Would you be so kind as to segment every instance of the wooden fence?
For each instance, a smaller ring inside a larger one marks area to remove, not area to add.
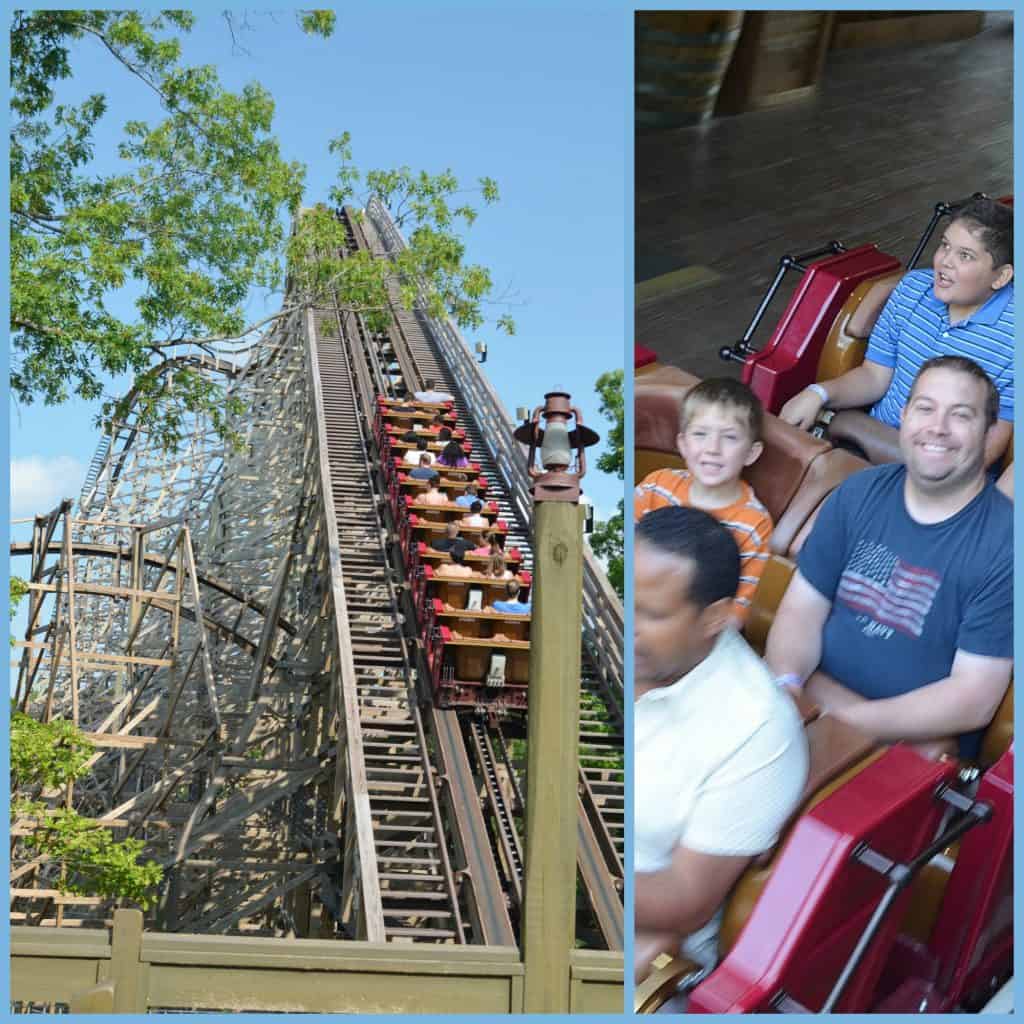
[[[345,941],[197,935],[143,932],[143,916],[138,910],[117,910],[111,930],[11,928],[10,999],[16,1003],[67,1007],[72,1013],[137,1013],[162,1010],[341,1013],[521,1013],[525,969],[514,947],[434,947]],[[623,954],[579,949],[570,955],[570,1013],[623,1012]]]

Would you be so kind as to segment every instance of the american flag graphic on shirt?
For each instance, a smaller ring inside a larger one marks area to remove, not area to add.
[[[905,562],[883,544],[863,539],[857,543],[852,556],[842,574],[837,591],[837,599],[855,611],[865,613],[877,622],[911,636],[920,637],[927,617],[941,583],[941,576],[933,570],[913,566]]]

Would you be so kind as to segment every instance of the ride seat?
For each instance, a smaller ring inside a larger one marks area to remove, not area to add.
[[[636,384],[634,393],[635,419],[635,475],[637,483],[653,470],[665,468],[684,468],[684,463],[676,446],[680,403],[688,391],[699,382],[697,378],[673,367],[661,367]],[[763,435],[764,451],[758,460],[742,473],[770,514],[777,531],[787,510],[816,460],[832,451],[830,443],[816,439],[769,414],[765,414]],[[780,540],[772,539],[770,549],[784,554],[800,524],[790,516]],[[824,468],[818,476],[826,478],[830,473]]]
[[[803,721],[809,756],[809,772],[800,801],[780,833],[780,837],[773,849],[760,857],[741,875],[726,901],[719,933],[719,960],[724,959],[750,915],[771,875],[785,839],[798,819],[884,753],[867,737],[834,718],[821,715],[819,708],[802,696],[795,699]],[[672,995],[679,980],[696,969],[696,965],[683,958],[661,957],[656,960],[652,972],[637,989],[635,1012],[653,1012]]]
[[[870,335],[887,300],[903,275],[902,270],[863,282],[855,288],[838,313],[828,334],[820,356],[815,380],[820,381],[835,378],[862,364]]]
[[[763,655],[768,634],[785,590],[796,567],[796,560],[826,499],[847,477],[868,467],[865,461],[842,449],[833,449],[813,461],[796,495],[776,525],[772,540],[772,554],[765,567],[751,603],[743,633],[753,648]]]
[[[725,904],[718,940],[720,960],[728,954],[747,921],[772,873],[789,833],[799,819],[885,753],[885,749],[878,747],[875,741],[832,716],[822,714],[815,707],[816,716],[805,722],[805,735],[808,744],[809,762],[808,776],[800,802],[781,831],[776,845],[747,868],[733,888]]]

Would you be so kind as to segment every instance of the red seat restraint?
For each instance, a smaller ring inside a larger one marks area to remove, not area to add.
[[[955,779],[955,762],[930,762],[907,748],[896,745],[798,820],[761,896],[733,948],[712,975],[692,992],[689,1011],[706,1013],[773,1012],[772,1001],[781,991],[814,1013],[823,1005],[887,886],[887,878],[851,857],[861,842],[894,861],[907,863],[932,841],[945,807],[935,796],[939,784]],[[906,889],[896,900],[847,986],[836,1009],[867,1008],[873,1004],[879,978],[893,947],[909,893]]]
[[[782,317],[765,347],[747,359],[744,365],[742,378],[761,399],[767,411],[777,414],[786,401],[815,380],[820,356],[828,334],[837,315],[855,287],[864,281],[899,269],[900,262],[870,243],[821,260],[811,265],[801,278]]]

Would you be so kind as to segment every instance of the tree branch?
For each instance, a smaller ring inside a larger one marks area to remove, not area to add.
[[[299,303],[287,307],[253,324],[234,334],[227,334],[197,338],[164,339],[150,342],[148,347],[155,351],[177,346],[190,344],[199,346],[224,341],[238,340],[258,330],[265,325],[288,316],[297,309],[301,308],[306,303]]]

